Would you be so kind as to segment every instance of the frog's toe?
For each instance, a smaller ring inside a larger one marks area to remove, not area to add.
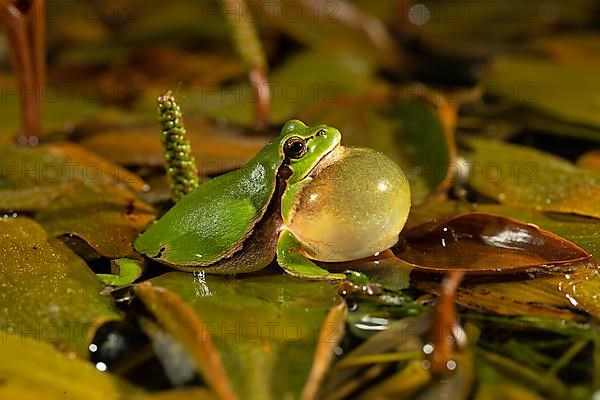
[[[295,236],[289,230],[285,229],[280,234],[277,249],[277,259],[280,266],[290,275],[304,278],[313,279],[338,280],[345,279],[344,273],[331,273],[319,266],[304,256],[301,251],[301,244]]]

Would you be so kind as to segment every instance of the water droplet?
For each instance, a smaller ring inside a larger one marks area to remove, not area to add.
[[[565,296],[574,307],[578,306],[578,301],[570,295],[568,294],[565,295]]]
[[[421,363],[422,367],[425,369],[429,369],[431,365],[430,361],[428,360],[423,360]]]
[[[90,344],[88,348],[90,352],[96,352],[98,349],[97,345],[93,343],[91,344]]]
[[[451,371],[455,370],[457,365],[455,361],[453,360],[448,360],[446,364],[447,369]]]
[[[428,343],[429,344],[425,344],[422,349],[423,353],[427,354],[431,354],[433,352],[434,348],[432,344]]]
[[[100,371],[101,372],[105,372],[107,370],[107,366],[106,364],[102,362],[98,362],[97,364],[96,362],[96,369]]]

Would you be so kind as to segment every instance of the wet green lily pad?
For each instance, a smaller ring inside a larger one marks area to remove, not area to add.
[[[193,308],[203,321],[220,354],[226,371],[238,396],[245,399],[277,399],[289,397],[296,398],[302,391],[311,369],[321,326],[330,308],[338,304],[340,300],[331,285],[325,282],[312,282],[282,275],[247,278],[233,280],[216,276],[207,276],[205,280],[190,274],[174,272],[165,274],[152,280],[152,285],[174,291],[189,305]],[[191,332],[169,331],[175,338]]]
[[[0,219],[0,314],[1,328],[5,334],[22,338],[27,341],[45,341],[79,356],[86,357],[88,345],[95,330],[102,322],[121,319],[121,315],[110,298],[98,294],[104,286],[87,266],[85,262],[60,241],[49,238],[43,228],[30,219],[21,217]]]

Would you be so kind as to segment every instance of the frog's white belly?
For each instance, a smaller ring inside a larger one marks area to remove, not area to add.
[[[365,148],[347,148],[340,146],[319,165],[311,175],[312,181],[304,186],[298,193],[292,209],[284,223],[300,241],[307,256],[315,260],[332,262],[353,260],[367,257],[388,249],[395,244],[408,216],[410,205],[410,190],[408,182],[404,174],[397,164],[381,153]]]

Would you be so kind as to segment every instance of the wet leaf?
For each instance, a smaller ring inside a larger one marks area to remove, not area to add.
[[[53,237],[68,234],[80,237],[100,254],[109,258],[125,257],[133,252],[132,243],[155,216],[152,207],[138,198],[135,194],[125,188],[115,185],[91,185],[78,184],[75,188],[50,205],[37,213],[35,218]]]
[[[494,312],[503,315],[553,318],[559,320],[582,321],[582,314],[572,312],[577,310],[595,317],[600,316],[600,301],[596,294],[600,290],[599,265],[593,261],[577,263],[571,266],[569,271],[526,278],[516,276],[512,279],[496,282],[480,282],[466,281],[459,289],[457,296],[457,303],[474,310]],[[436,283],[424,280],[415,283],[417,287],[429,292],[440,293],[440,286]]]
[[[550,292],[558,292],[569,304],[572,307],[585,312],[597,318],[600,318],[600,266],[592,261],[590,264],[582,265],[573,272],[561,274],[554,274],[549,277],[541,279],[535,282],[531,282],[529,286]]]
[[[573,242],[594,256],[600,254],[600,221],[592,218],[548,212],[542,212],[527,208],[517,207],[508,205],[488,204],[471,205],[467,203],[455,201],[432,201],[420,206],[413,207],[405,229],[445,217],[471,211],[476,211],[501,215],[514,218],[524,222],[537,225],[543,229]]]
[[[0,181],[0,210],[31,211],[45,207],[52,203],[59,197],[73,190],[77,183],[93,184],[124,184],[136,191],[140,191],[144,189],[145,184],[139,177],[124,169],[76,145],[68,143],[41,145],[34,148],[25,148],[14,146],[7,146],[0,148],[0,157],[3,161],[0,173],[2,177]]]
[[[600,172],[584,170],[558,157],[533,149],[517,145],[482,139],[472,139],[467,142],[471,149],[467,156],[469,166],[468,181],[476,190],[500,203],[533,208],[538,210],[580,214],[600,218],[600,202],[589,200],[600,197]]]
[[[173,390],[150,394],[129,384],[118,377],[107,373],[100,372],[95,365],[79,359],[75,359],[59,352],[46,343],[33,340],[26,340],[0,332],[3,336],[0,347],[4,362],[0,363],[0,378],[3,382],[0,386],[0,397],[7,399],[35,400],[41,398],[49,400],[80,399],[101,400],[126,398],[133,400],[183,400],[190,399],[209,400],[214,398],[203,388]]]
[[[195,361],[196,366],[208,384],[221,399],[237,399],[232,390],[230,382],[225,373],[221,359],[211,337],[207,332],[207,328],[205,324],[189,305],[184,302],[177,294],[163,288],[153,286],[149,281],[136,286],[135,291],[165,329],[173,335],[177,331],[176,337],[186,349]]]
[[[397,257],[414,265],[417,270],[432,271],[457,270],[469,273],[503,273],[521,271],[543,270],[549,265],[571,263],[588,259],[590,255],[574,244],[534,225],[524,223],[515,219],[484,213],[472,212],[417,226],[402,233],[404,240],[394,251]]]
[[[0,288],[0,314],[1,328],[11,336],[38,341],[47,341],[67,351],[74,351],[78,356],[86,357],[88,344],[96,328],[103,322],[122,318],[109,298],[98,295],[103,286],[88,267],[85,262],[60,241],[49,239],[43,228],[29,218],[14,218],[0,219]]]
[[[175,292],[193,309],[204,322],[209,334],[219,351],[226,371],[237,394],[243,399],[274,399],[299,396],[307,380],[317,345],[319,332],[329,309],[340,301],[331,285],[325,282],[312,282],[282,275],[247,278],[232,280],[210,275],[204,281],[190,274],[180,273],[168,273],[152,280],[154,286]],[[182,335],[199,334],[175,328],[169,332],[184,343]]]
[[[243,165],[253,157],[268,142],[268,138],[243,136],[233,130],[221,128],[205,120],[186,118],[187,131],[192,147],[193,153],[197,161],[200,175],[210,175],[236,169]],[[160,125],[156,123],[143,128],[111,130],[94,134],[83,139],[81,145],[118,164],[129,166],[140,166],[161,167],[165,164],[160,139]]]
[[[502,315],[515,316],[532,316],[548,318],[564,321],[579,321],[578,315],[565,308],[569,305],[567,299],[556,290],[552,291],[530,285],[532,281],[513,281],[498,283],[463,284],[457,292],[456,303],[469,309],[481,312],[490,312]],[[429,281],[421,280],[414,285],[424,291],[436,294],[441,294],[441,288],[439,284]]]

